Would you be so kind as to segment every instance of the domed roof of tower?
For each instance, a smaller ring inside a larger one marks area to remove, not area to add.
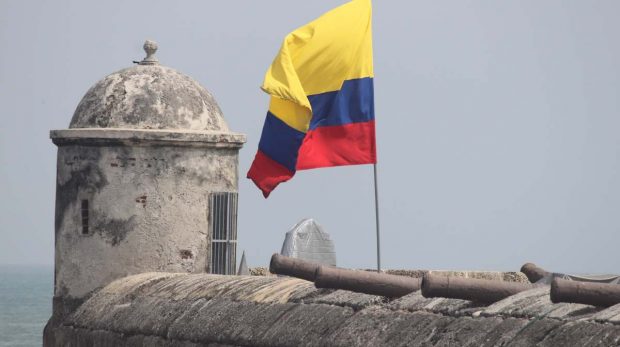
[[[136,65],[113,73],[102,79],[89,89],[78,105],[70,124],[69,128],[108,128],[213,131],[227,132],[228,128],[221,111],[214,97],[195,80],[173,69],[160,65],[154,54],[157,49],[156,42],[147,40],[143,46],[148,56]]]

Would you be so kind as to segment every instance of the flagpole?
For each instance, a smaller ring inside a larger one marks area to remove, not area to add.
[[[377,272],[381,272],[381,268],[380,245],[380,233],[379,210],[378,192],[377,173],[377,166],[376,162],[373,166],[374,172],[374,178],[375,200],[375,206],[376,228],[376,236],[377,258]]]

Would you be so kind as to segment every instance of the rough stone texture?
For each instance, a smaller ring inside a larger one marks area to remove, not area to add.
[[[605,322],[605,321],[620,325],[620,304],[619,304],[604,310],[599,310],[597,311],[601,311],[594,315],[593,319],[598,321],[602,321]],[[585,307],[589,307],[591,306],[587,306]]]
[[[324,304],[341,306],[345,307],[349,307],[355,310],[359,310],[371,305],[382,303],[387,301],[386,298],[379,296],[353,292],[344,290],[323,289],[323,290],[316,292],[317,296],[308,296],[297,300],[307,304]]]
[[[566,306],[540,300],[545,288],[536,289],[507,298],[487,308],[462,300],[448,299],[425,299],[417,292],[390,302],[383,298],[348,292],[316,289],[310,282],[290,278],[246,276],[224,276],[200,274],[168,274],[146,273],[117,280],[96,293],[58,327],[47,332],[44,343],[49,346],[70,346],[87,345],[110,346],[315,346],[609,346],[620,344],[620,326],[608,320],[619,312],[616,307],[577,316],[569,314],[552,316],[548,313],[562,311]]]
[[[111,146],[158,146],[181,147],[219,148],[236,149],[240,149],[247,138],[242,134],[225,132],[205,131],[151,130],[107,129],[65,129],[63,130],[51,130],[50,136],[55,144],[59,146],[71,144],[77,145],[94,146],[108,145]]]
[[[417,278],[421,278],[425,275],[424,274],[428,272],[427,270],[383,270],[385,273],[394,275],[407,276]],[[367,271],[375,271],[377,270],[372,270],[368,269]]]
[[[456,317],[467,315],[470,315],[483,309],[481,304],[465,300],[445,298],[426,298],[422,296],[420,291],[418,291],[392,301],[388,305],[389,308],[395,310],[404,310],[412,312],[419,311],[423,311],[441,314]]]
[[[86,94],[78,106],[68,129],[52,130],[49,136],[58,147],[55,227],[55,267],[54,312],[49,324],[53,325],[74,310],[96,290],[121,277],[153,271],[191,273],[209,272],[210,267],[209,192],[238,192],[238,152],[245,141],[245,135],[230,132],[212,95],[192,79],[172,69],[157,65],[137,65],[112,74],[95,84]]]
[[[255,276],[275,276],[274,274],[270,273],[268,268],[266,267],[254,267],[249,269],[250,273],[250,275]]]
[[[118,128],[141,129],[170,129],[229,131],[220,109],[212,95],[193,79],[173,69],[158,65],[137,65],[119,71],[109,75],[92,86],[79,103],[71,121],[70,128]]]
[[[81,297],[117,278],[148,271],[191,272],[205,272],[208,266],[209,233],[208,226],[208,192],[237,191],[237,150],[210,150],[190,147],[179,151],[177,147],[155,146],[91,146],[67,145],[59,147],[57,169],[56,214],[56,296]],[[88,234],[82,234],[81,200],[87,200],[89,205]]]

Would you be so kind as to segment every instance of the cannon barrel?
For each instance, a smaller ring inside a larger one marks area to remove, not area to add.
[[[525,274],[528,279],[531,283],[534,283],[545,277],[550,275],[550,273],[543,269],[532,263],[526,263],[521,267],[520,271]]]
[[[269,272],[277,274],[290,276],[307,280],[313,282],[314,280],[316,271],[319,264],[317,263],[307,261],[296,258],[288,257],[276,253],[272,255],[270,263]]]
[[[564,280],[559,278],[554,278],[551,284],[550,298],[552,302],[557,303],[563,302],[570,303],[576,303],[606,307],[612,306],[620,303],[620,285],[616,284],[598,283],[585,282]]]
[[[412,277],[386,274],[360,270],[352,270],[323,266],[319,266],[316,272],[315,281],[315,286],[318,288],[342,289],[357,292],[394,298],[406,295],[420,289],[421,279]]]
[[[530,284],[511,282],[506,282],[490,280],[474,279],[460,277],[435,275],[428,273],[423,277],[422,286],[422,295],[427,298],[434,297],[442,297],[468,300],[488,304],[496,302],[510,296],[526,290],[534,288],[534,286]]]

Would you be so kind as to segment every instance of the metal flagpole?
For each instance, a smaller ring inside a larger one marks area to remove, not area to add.
[[[376,236],[377,240],[376,244],[377,248],[377,272],[381,272],[381,268],[380,245],[380,233],[379,210],[378,193],[377,172],[377,166],[376,162],[373,166],[374,170],[374,180],[375,196],[375,200],[376,232]]]

